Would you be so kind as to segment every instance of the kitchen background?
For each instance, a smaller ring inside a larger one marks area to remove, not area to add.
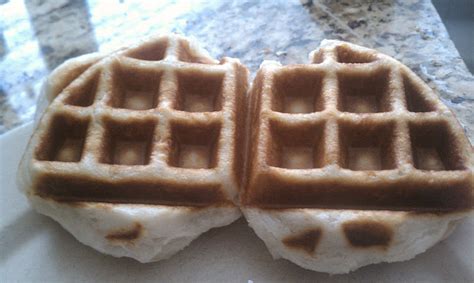
[[[275,1],[128,1],[68,0],[49,1],[39,0],[0,0],[0,134],[32,120],[42,81],[49,72],[68,58],[95,51],[107,51],[150,35],[162,32],[175,32],[194,37],[215,57],[228,56],[240,58],[250,69],[253,76],[263,59],[278,60],[285,64],[306,62],[308,52],[316,48],[323,38],[342,39],[382,51],[398,59],[411,68],[435,89],[444,101],[457,115],[471,138],[474,131],[474,78],[466,66],[473,69],[474,13],[472,0],[451,1],[441,0],[375,1],[331,1],[327,0]],[[439,14],[446,25],[446,31]]]

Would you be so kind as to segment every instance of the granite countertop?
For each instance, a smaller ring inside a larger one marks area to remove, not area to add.
[[[66,59],[94,51],[107,51],[150,35],[163,32],[174,32],[194,37],[215,57],[227,56],[240,58],[250,69],[253,77],[263,59],[278,60],[284,64],[306,63],[309,52],[317,47],[323,38],[344,40],[375,49],[394,57],[411,68],[439,94],[444,103],[454,111],[472,142],[474,138],[474,78],[463,62],[431,2],[427,0],[391,1],[366,1],[362,4],[352,4],[350,0],[334,1],[325,0],[279,1],[184,1],[177,3],[173,1],[151,1],[144,3],[125,1],[108,2],[95,0],[79,1],[2,0],[0,6],[0,90],[0,134],[32,120],[34,115],[35,103],[43,79],[53,69]]]

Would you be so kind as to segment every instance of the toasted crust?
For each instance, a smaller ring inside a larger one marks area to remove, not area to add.
[[[470,209],[474,204],[472,147],[459,124],[452,113],[418,77],[406,67],[394,59],[375,51],[339,41],[324,41],[320,49],[310,54],[313,64],[281,67],[277,62],[263,62],[250,93],[251,138],[244,203],[249,206],[274,208],[305,207],[425,211],[452,211]]]
[[[245,117],[246,69],[235,59],[226,58],[218,63],[198,49],[193,49],[190,42],[180,36],[162,36],[144,42],[134,47],[118,51],[106,56],[98,54],[71,61],[52,73],[46,84],[46,96],[51,103],[42,117],[29,145],[33,149],[30,169],[34,175],[33,185],[35,193],[62,201],[91,201],[145,203],[205,206],[235,201],[237,197],[242,161],[238,148],[242,147],[241,126]]]

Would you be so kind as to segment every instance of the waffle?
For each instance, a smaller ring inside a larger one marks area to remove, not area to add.
[[[324,41],[319,49],[310,54],[311,64],[286,66],[270,61],[264,62],[258,72],[250,93],[250,138],[246,181],[243,196],[244,211],[250,224],[269,247],[274,256],[283,257],[310,269],[334,273],[346,272],[369,263],[409,259],[435,242],[409,244],[431,232],[439,241],[448,229],[448,223],[473,207],[472,149],[455,117],[426,84],[405,66],[390,57],[359,46],[338,41]],[[440,229],[427,232],[429,220],[432,226]],[[437,215],[433,221],[426,215]]]
[[[282,257],[309,269],[332,273],[343,273],[371,263],[406,260],[424,251],[448,235],[456,223],[473,210],[472,148],[455,118],[426,84],[405,66],[392,58],[369,49],[338,41],[323,41],[321,47],[310,55],[311,64],[282,67],[278,62],[263,62],[247,98],[247,70],[237,59],[227,58],[217,61],[187,39],[176,35],[160,36],[108,54],[91,54],[68,61],[53,72],[45,83],[36,126],[19,168],[18,184],[38,211],[56,220],[82,242],[102,252],[117,256],[127,256],[145,262],[167,258],[186,246],[195,238],[211,228],[226,225],[240,217],[239,204],[250,225],[265,243],[274,257]]]
[[[176,35],[156,37],[129,48],[121,49],[110,54],[95,54],[66,63],[53,73],[46,85],[46,96],[50,102],[45,110],[29,144],[23,162],[29,177],[22,175],[19,181],[28,194],[37,199],[53,201],[54,206],[61,205],[67,208],[85,206],[93,210],[124,208],[134,215],[141,209],[168,209],[174,213],[192,214],[183,221],[197,220],[196,215],[207,215],[203,222],[187,225],[204,225],[207,229],[195,228],[201,233],[210,228],[227,224],[238,217],[239,213],[234,204],[238,196],[244,158],[238,153],[245,141],[240,133],[245,121],[245,97],[247,86],[247,71],[237,59],[225,58],[219,62],[213,59],[187,39]],[[124,222],[123,227],[106,228],[100,240],[106,245],[115,245],[118,234],[124,241],[129,234],[135,243],[141,234],[151,236],[154,227],[148,227],[149,231],[143,232],[143,223],[138,220]],[[154,249],[151,254],[137,256],[121,250],[118,255],[129,255],[145,262],[162,256]],[[62,223],[66,221],[50,210],[45,212]],[[168,235],[177,238],[190,236],[186,235]],[[208,215],[213,210],[214,216]]]
[[[212,205],[234,199],[238,191],[237,184],[241,165],[235,149],[239,142],[236,129],[241,118],[245,87],[243,82],[245,71],[235,60],[227,59],[219,64],[207,58],[194,57],[184,49],[188,41],[172,38],[162,38],[152,42],[107,58],[90,68],[66,88],[54,99],[43,117],[38,132],[38,144],[29,145],[35,148],[34,166],[38,176],[34,191],[39,195],[63,201],[91,201],[205,206]],[[103,181],[107,177],[114,182]]]

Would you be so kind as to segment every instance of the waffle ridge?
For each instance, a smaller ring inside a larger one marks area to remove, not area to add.
[[[262,64],[250,93],[250,140],[243,201],[246,206],[266,208],[321,208],[377,210],[428,211],[449,211],[471,209],[473,205],[472,149],[455,117],[430,88],[408,68],[394,59],[375,51],[347,43],[329,40],[323,42],[321,48],[310,54],[310,64],[282,66],[277,62],[267,61]]]
[[[174,35],[153,38],[130,48],[120,50],[95,62],[60,92],[46,110],[33,140],[33,160],[32,165],[35,175],[34,192],[42,197],[63,201],[85,201],[200,206],[231,204],[237,197],[241,173],[237,170],[241,165],[235,149],[241,147],[239,128],[244,115],[247,70],[237,59],[225,58],[219,62],[197,49],[185,38]]]

